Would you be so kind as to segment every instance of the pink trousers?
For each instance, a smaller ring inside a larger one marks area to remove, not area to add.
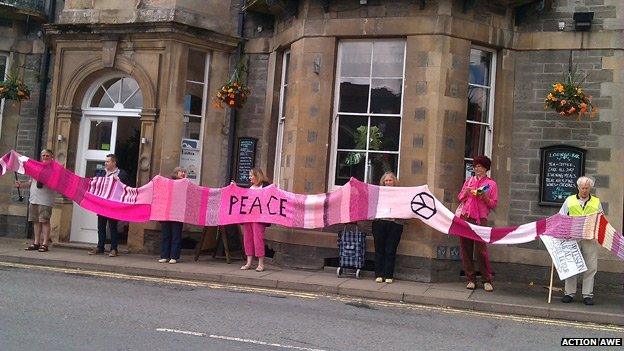
[[[266,226],[266,224],[262,223],[243,223],[242,226],[243,230],[244,244],[245,255],[249,256],[264,257],[265,255],[264,237]]]

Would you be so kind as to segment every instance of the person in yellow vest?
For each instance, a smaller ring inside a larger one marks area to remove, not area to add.
[[[599,198],[590,194],[594,184],[594,180],[588,177],[582,176],[577,181],[578,194],[569,196],[563,204],[559,212],[561,214],[572,216],[584,216],[594,214],[603,211]],[[582,239],[578,240],[579,246],[587,267],[587,271],[583,272],[582,290],[583,298],[584,305],[594,305],[593,294],[594,278],[597,271],[598,245],[594,239]],[[573,301],[577,288],[577,275],[565,279],[565,294],[561,301],[564,303],[569,303]]]

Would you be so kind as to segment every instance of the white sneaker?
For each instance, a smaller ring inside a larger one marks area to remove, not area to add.
[[[162,258],[157,261],[160,263],[164,263],[168,261],[167,259],[163,258]]]
[[[387,284],[391,284],[393,283],[393,279],[391,278],[386,278],[385,281]]]
[[[468,282],[466,286],[466,288],[470,290],[474,290],[476,287],[476,286],[474,282]]]
[[[378,277],[374,280],[378,283],[382,283],[383,282],[383,278],[382,277]]]
[[[172,264],[176,264],[177,262],[177,260],[176,259],[173,259],[169,260],[169,263]]]
[[[494,289],[492,284],[488,282],[485,282],[484,285],[484,290],[487,292],[492,292]]]

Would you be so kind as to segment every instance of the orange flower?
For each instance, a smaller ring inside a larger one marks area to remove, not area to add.
[[[557,92],[562,92],[564,91],[564,87],[561,83],[557,83],[553,85],[554,90]]]
[[[575,107],[571,107],[568,111],[568,113],[572,114],[573,113],[577,110],[576,109]]]
[[[561,100],[560,105],[562,106],[566,104],[567,102],[565,99],[563,100]]]
[[[555,98],[553,94],[551,93],[549,93],[547,97],[547,99],[552,101],[556,99]]]
[[[235,101],[234,100],[230,100],[229,104],[230,106],[234,106],[235,105]]]

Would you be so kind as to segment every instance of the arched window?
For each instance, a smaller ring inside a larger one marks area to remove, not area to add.
[[[117,110],[128,109],[141,109],[143,106],[143,97],[138,84],[132,77],[116,77],[108,80],[101,84],[96,90],[88,106],[92,108],[109,108]]]

